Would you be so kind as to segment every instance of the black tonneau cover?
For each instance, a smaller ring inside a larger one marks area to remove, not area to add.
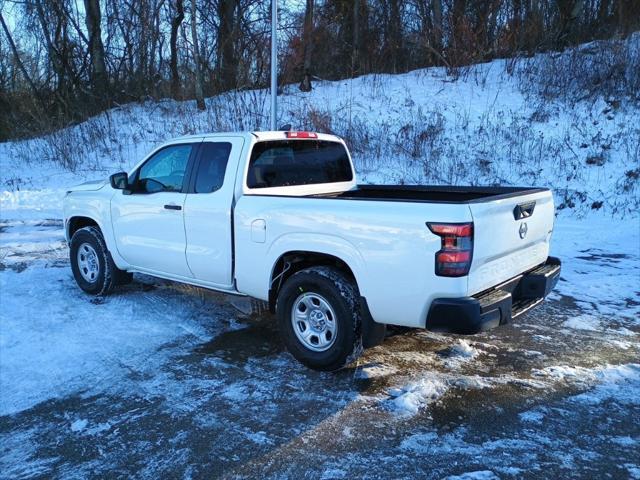
[[[430,202],[441,203],[471,203],[483,201],[489,199],[493,200],[546,191],[549,189],[529,187],[489,187],[467,186],[421,186],[375,185],[358,185],[355,189],[343,192],[317,196],[346,199],[396,201]]]

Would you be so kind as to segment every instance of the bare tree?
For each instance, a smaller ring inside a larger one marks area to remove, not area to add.
[[[35,96],[43,106],[45,106],[39,91],[31,78],[24,65],[20,57],[18,50],[11,34],[7,26],[1,11],[0,12],[0,24],[1,24],[14,57],[16,63],[25,80],[33,92]]]
[[[381,55],[380,62],[384,70],[396,73],[405,69],[404,65],[406,61],[404,53],[404,46],[402,22],[402,12],[403,0],[384,0],[380,2],[381,8],[381,18],[382,22],[381,29],[382,33],[381,44]]]
[[[171,82],[171,93],[173,98],[176,99],[180,98],[180,81],[178,69],[178,50],[177,45],[178,35],[178,31],[184,19],[184,9],[183,0],[175,0],[176,7],[174,15],[171,20],[170,47],[170,60]]]
[[[105,61],[105,57],[104,46],[102,41],[101,20],[101,14],[99,0],[84,0],[85,12],[85,20],[88,34],[89,52],[91,63],[91,70],[92,84],[94,95],[99,98],[108,94],[108,79]]]
[[[299,89],[304,92],[310,92],[312,89],[311,77],[312,41],[313,18],[314,0],[306,0],[306,4],[303,29],[303,78],[299,86]]]
[[[362,22],[360,13],[361,11],[361,0],[353,0],[353,34],[352,57],[352,70],[354,75],[358,72],[360,72],[360,64],[361,60],[360,55],[362,34],[361,36]]]
[[[235,56],[235,28],[234,21],[237,4],[237,0],[218,0],[218,9],[219,23],[218,36],[217,69],[221,90],[229,90],[237,87],[237,75],[236,70],[237,64]]]
[[[441,51],[443,43],[443,15],[442,0],[433,0],[432,4],[433,14],[433,46],[436,51]]]
[[[198,40],[197,25],[197,9],[196,0],[191,0],[191,30],[193,54],[194,59],[195,81],[195,96],[198,110],[205,110],[206,106],[204,101],[203,86],[203,80],[202,65]]]

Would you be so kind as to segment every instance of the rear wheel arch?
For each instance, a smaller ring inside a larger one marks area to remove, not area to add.
[[[347,262],[336,256],[325,253],[310,251],[297,250],[284,253],[276,260],[273,266],[269,282],[269,307],[271,312],[275,314],[275,309],[278,293],[285,281],[294,274],[301,270],[312,267],[329,266],[339,271],[358,286],[356,276],[353,270]]]

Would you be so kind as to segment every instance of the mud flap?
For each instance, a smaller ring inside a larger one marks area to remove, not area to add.
[[[386,324],[376,323],[372,318],[366,299],[363,297],[360,298],[361,308],[361,315],[362,341],[364,349],[376,346],[382,343],[386,334]]]

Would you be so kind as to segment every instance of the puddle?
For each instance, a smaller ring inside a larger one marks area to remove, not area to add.
[[[249,359],[275,355],[285,350],[280,340],[277,328],[276,318],[272,316],[259,318],[254,316],[246,322],[246,327],[222,333],[210,341],[200,345],[194,349],[195,353],[206,355],[215,355],[232,364],[244,364]]]

